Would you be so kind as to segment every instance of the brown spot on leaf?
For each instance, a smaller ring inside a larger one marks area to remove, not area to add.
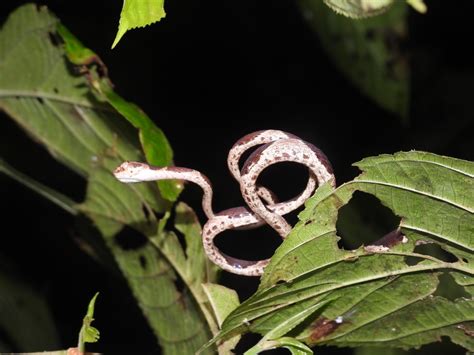
[[[318,319],[310,326],[312,330],[311,329],[310,339],[313,343],[325,337],[335,331],[342,323],[339,323],[334,320],[330,320],[324,317],[322,317]]]
[[[461,324],[462,325],[458,325],[457,328],[463,331],[467,336],[474,337],[474,329],[469,328],[467,325]]]

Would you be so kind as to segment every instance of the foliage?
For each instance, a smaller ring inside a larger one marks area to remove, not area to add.
[[[311,354],[309,347],[323,344],[356,347],[369,345],[399,348],[415,348],[445,337],[473,352],[474,232],[474,163],[417,151],[367,158],[355,164],[363,173],[334,190],[328,185],[321,186],[307,203],[290,235],[274,254],[256,293],[240,305],[236,292],[217,284],[218,271],[205,258],[200,240],[200,227],[193,210],[182,202],[173,205],[182,187],[176,182],[153,184],[122,185],[110,173],[123,160],[143,160],[163,166],[172,164],[172,151],[164,134],[143,111],[117,94],[114,90],[105,65],[99,57],[76,38],[47,9],[28,4],[12,14],[0,33],[0,108],[50,152],[53,157],[87,180],[87,190],[83,201],[77,202],[26,176],[0,159],[0,171],[40,193],[72,215],[84,215],[93,221],[114,258],[165,354],[186,354],[198,351],[228,353],[247,331],[259,333],[264,337],[246,354],[253,354],[283,346],[295,354]],[[374,243],[351,250],[340,249],[336,226],[340,209],[348,203],[357,191],[373,195],[400,218],[399,228]],[[354,24],[320,12],[318,23],[337,24],[327,33],[354,33],[354,39],[365,37],[368,31],[376,31],[374,43],[362,43],[357,52],[370,54],[372,62],[381,65],[394,56],[377,36],[380,25],[398,31],[406,19],[403,4],[394,7],[385,17]],[[407,108],[407,75],[387,84],[378,67],[363,80],[352,79],[382,106],[403,115]],[[121,24],[114,46],[129,28],[146,25],[164,16],[163,3],[155,2],[161,9],[134,11],[135,2],[124,2]],[[331,7],[344,6],[338,10],[359,17],[378,13],[393,5],[391,0],[326,0]],[[91,302],[78,348],[97,338],[98,332],[91,326],[95,296]],[[137,248],[126,248],[119,237],[131,228],[146,237]],[[451,277],[460,297],[449,298],[442,294],[444,276]],[[333,56],[342,68],[347,65],[347,45],[335,48]],[[8,300],[19,292],[15,280],[5,279],[6,291],[1,298]],[[12,315],[0,313],[0,323],[11,335],[20,325],[7,328]],[[439,246],[441,253],[428,253],[420,248],[425,245]],[[46,305],[41,307],[45,324],[51,324]],[[423,11],[422,1],[408,2]],[[320,6],[309,0],[304,0],[303,6]],[[382,83],[391,89],[378,95]],[[55,342],[54,333],[46,328],[45,333]],[[184,290],[178,284],[178,279],[184,283]],[[326,34],[319,30],[324,43]]]
[[[262,279],[258,292],[227,316],[218,339],[248,330],[264,334],[296,317],[303,325],[291,335],[313,346],[320,343],[347,346],[374,345],[382,342],[387,346],[408,348],[420,346],[446,336],[473,352],[474,346],[471,330],[473,325],[473,256],[474,216],[473,211],[474,163],[418,152],[409,152],[368,158],[356,164],[363,172],[360,176],[334,190],[327,186],[322,186],[308,202],[298,224],[272,258]],[[336,222],[339,209],[349,201],[355,191],[363,191],[374,195],[401,218],[399,229],[371,245],[363,246],[355,250],[342,250],[337,246]],[[466,296],[453,301],[433,295],[439,286],[439,269],[450,273]],[[441,258],[418,252],[417,245],[436,244],[455,257],[455,261],[447,262]],[[310,317],[305,311],[316,306]]]
[[[170,211],[171,205],[162,198],[156,185],[126,186],[116,181],[110,172],[124,160],[144,160],[138,141],[118,112],[108,104],[108,98],[96,87],[111,89],[105,69],[97,58],[72,70],[58,31],[66,33],[58,20],[45,9],[28,4],[12,14],[0,33],[0,62],[2,66],[0,107],[33,137],[47,148],[54,157],[88,180],[85,200],[68,208],[84,214],[93,220],[128,282],[144,314],[166,352],[181,354],[197,349],[212,335],[202,314],[206,314],[213,329],[217,329],[202,300],[205,296],[199,285],[203,282],[214,281],[216,268],[211,267],[204,257],[199,238],[191,238],[199,233],[199,227],[189,209],[182,205],[176,206],[176,221],[189,236],[190,243],[185,254],[173,232],[163,230],[166,219],[158,221],[154,214]],[[123,249],[116,237],[125,224],[151,238],[137,249]],[[179,291],[174,283],[179,275],[187,280],[191,293]],[[122,99],[120,103],[122,109],[129,109],[131,116],[137,112],[135,106],[129,105]],[[67,42],[67,48],[83,48],[76,42]],[[175,326],[169,327],[169,319],[174,319]],[[144,116],[135,117],[135,122],[142,120]],[[114,94],[114,100],[119,101],[118,95]],[[44,190],[45,195],[52,192]]]
[[[131,29],[139,27],[144,27],[159,21],[166,16],[164,8],[164,0],[123,0],[123,7],[120,15],[119,28],[111,48],[114,48],[126,32]]]
[[[89,303],[88,307],[87,312],[83,320],[83,324],[81,328],[79,333],[78,346],[78,351],[85,352],[85,343],[93,343],[98,341],[100,337],[100,333],[99,330],[91,326],[91,324],[93,321],[95,305],[96,300],[99,293],[96,293],[93,297]]]

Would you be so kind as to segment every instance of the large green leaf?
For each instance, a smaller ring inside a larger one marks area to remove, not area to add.
[[[65,42],[69,46],[68,53],[77,55],[67,57],[57,29],[63,34],[65,29],[46,8],[27,4],[11,14],[0,34],[0,107],[57,159],[88,180],[85,201],[74,208],[90,217],[100,231],[131,288],[146,318],[167,354],[192,353],[208,340],[211,333],[203,315],[206,309],[196,297],[204,295],[197,287],[199,282],[213,281],[216,269],[207,268],[199,238],[189,239],[187,258],[182,258],[183,252],[179,244],[169,239],[161,249],[157,248],[156,240],[163,240],[165,236],[171,235],[155,217],[155,212],[164,213],[170,210],[170,204],[161,198],[156,184],[125,185],[118,182],[110,172],[124,160],[144,160],[137,137],[132,128],[109,102],[102,89],[107,83],[106,68],[95,54],[87,61],[92,52],[74,42]],[[125,248],[116,236],[126,225],[153,239],[155,246],[148,239],[135,248]],[[194,235],[200,231],[196,219],[184,223]],[[182,276],[188,289],[181,290],[175,285],[178,275]],[[121,110],[137,111],[136,107],[121,100]],[[156,129],[150,126],[141,130],[153,130],[156,134]],[[166,150],[170,147],[161,146],[156,149]],[[163,146],[168,143],[163,138]],[[191,280],[191,268],[194,272]]]
[[[402,49],[402,44],[406,39],[408,30],[407,19],[407,7],[403,1],[397,1],[389,11],[382,15],[367,19],[355,20],[341,16],[325,6],[321,0],[300,0],[300,5],[306,19],[317,33],[324,48],[337,68],[361,91],[383,108],[400,116],[406,120],[408,116],[410,87],[408,59]],[[348,4],[356,1],[343,1]]]
[[[474,193],[474,163],[415,151],[364,159],[356,165],[364,171],[360,176],[334,190],[328,184],[320,187],[300,215],[300,221],[274,255],[263,276],[258,292],[229,315],[223,325],[220,337],[226,338],[248,330],[265,334],[300,315],[304,325],[288,333],[310,345],[325,344],[348,346],[375,345],[410,348],[438,340],[444,335],[473,352],[474,346],[472,334],[474,317],[473,287],[474,283]],[[356,190],[372,194],[401,218],[399,230],[389,234],[375,243],[352,250],[342,250],[337,246],[336,222],[339,209],[349,201]],[[469,297],[452,300],[434,295],[439,286],[439,276],[441,269],[449,273]],[[454,261],[448,261],[422,252],[418,246],[434,243],[453,255]],[[309,317],[304,311],[314,306],[314,313]]]

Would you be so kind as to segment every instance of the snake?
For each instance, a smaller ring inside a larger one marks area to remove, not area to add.
[[[209,260],[224,270],[235,274],[247,276],[261,276],[270,259],[254,260],[246,260],[235,258],[224,253],[215,246],[214,239],[222,232],[232,229],[248,229],[267,224],[278,233],[281,238],[285,240],[292,228],[283,216],[300,207],[314,193],[316,187],[328,183],[335,188],[336,182],[332,167],[326,155],[317,147],[292,134],[279,130],[270,129],[250,133],[239,139],[232,147],[229,152],[227,162],[230,173],[239,184],[242,196],[247,206],[236,207],[215,213],[212,206],[213,190],[210,180],[203,174],[196,170],[177,166],[156,167],[143,162],[125,161],[114,170],[113,174],[120,181],[124,183],[135,183],[148,181],[173,180],[184,180],[200,186],[203,191],[202,208],[208,220],[202,228],[201,236],[204,250]],[[308,168],[309,176],[305,189],[298,195],[286,201],[279,202],[275,194],[269,189],[257,183],[258,178],[263,171],[270,166],[282,162],[292,162],[302,164]],[[253,147],[255,149],[248,157],[240,169],[240,161],[243,154]]]

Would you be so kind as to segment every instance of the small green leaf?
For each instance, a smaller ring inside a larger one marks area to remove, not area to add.
[[[91,326],[93,320],[95,304],[96,299],[99,293],[97,292],[93,297],[89,303],[86,316],[84,317],[82,326],[79,334],[79,338],[78,347],[81,352],[84,352],[85,348],[85,343],[92,343],[97,342],[100,336],[99,330]]]
[[[88,65],[95,61],[100,60],[97,54],[82,44],[77,37],[76,37],[64,26],[60,23],[58,23],[57,28],[58,33],[62,38],[64,42],[65,46],[65,50],[69,60],[74,64],[79,65]]]
[[[124,0],[120,17],[119,28],[112,46],[114,48],[126,32],[131,29],[139,27],[144,27],[159,21],[166,16],[164,9],[164,0]]]
[[[162,130],[157,127],[154,123],[139,107],[132,103],[127,101],[113,91],[109,83],[104,81],[101,86],[101,90],[110,104],[136,128],[139,130],[139,137],[148,163],[157,166],[166,166],[172,164],[173,158],[173,153],[167,139]],[[162,197],[170,201],[175,201],[183,187],[182,183],[178,181],[168,180],[158,182]]]

